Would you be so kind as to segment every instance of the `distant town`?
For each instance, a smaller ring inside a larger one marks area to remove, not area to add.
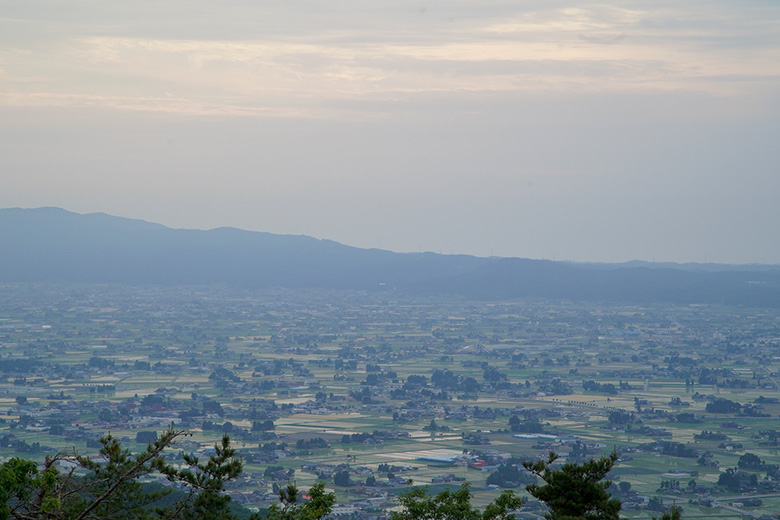
[[[320,479],[338,496],[333,518],[383,518],[397,503],[398,494],[425,484],[433,491],[470,482],[478,506],[492,501],[503,488],[520,492],[536,479],[521,464],[557,452],[561,462],[586,460],[616,451],[620,457],[611,474],[611,493],[622,501],[626,518],[651,518],[672,504],[683,507],[685,518],[774,518],[780,507],[780,459],[778,452],[780,314],[775,310],[696,305],[619,306],[547,301],[485,301],[349,291],[293,290],[243,291],[221,287],[8,284],[0,292],[0,459],[21,456],[38,460],[61,449],[96,454],[101,436],[109,432],[132,450],[141,450],[172,424],[191,433],[167,455],[175,463],[185,452],[206,455],[226,432],[245,463],[244,474],[227,489],[234,502],[258,511],[277,501],[279,487],[292,482],[305,489]],[[545,505],[529,499],[518,517],[539,519]]]

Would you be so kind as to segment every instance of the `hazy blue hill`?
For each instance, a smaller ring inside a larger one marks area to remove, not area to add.
[[[276,235],[224,227],[207,231],[172,229],[158,224],[101,214],[80,215],[57,208],[0,209],[0,282],[62,282],[160,284],[199,284],[222,283],[246,287],[365,289],[395,288],[419,293],[460,294],[478,298],[508,298],[525,297],[630,302],[720,303],[759,306],[780,306],[780,271],[774,266],[720,266],[713,264],[651,264],[639,262],[623,264],[583,264],[514,258],[480,258],[471,256],[424,253],[401,254],[375,249],[362,249],[305,236]]]
[[[683,304],[700,303],[729,304],[763,307],[780,307],[780,270],[740,271],[729,269],[723,271],[676,269],[669,268],[629,267],[622,263],[599,269],[581,268],[574,264],[562,264],[546,261],[534,265],[523,259],[504,259],[495,265],[482,266],[452,282],[458,284],[460,293],[479,298],[514,297],[521,294],[532,297],[631,303],[666,302]]]
[[[81,215],[56,208],[0,210],[0,242],[4,244],[0,265],[0,280],[8,282],[65,281],[73,282],[195,284],[222,282],[260,287],[275,286],[300,287],[371,288],[385,285],[402,285],[469,271],[488,260],[465,256],[448,256],[428,254],[398,254],[382,250],[353,248],[331,241],[304,236],[278,235],[227,228],[208,230],[179,230],[152,223],[100,214]]]

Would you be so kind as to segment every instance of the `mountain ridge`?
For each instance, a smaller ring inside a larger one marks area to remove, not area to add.
[[[220,283],[251,288],[277,287],[376,290],[396,289],[415,293],[452,294],[485,299],[529,297],[631,303],[711,303],[780,308],[780,268],[766,265],[696,264],[653,264],[637,261],[621,264],[558,262],[547,260],[424,253],[399,253],[378,249],[363,249],[305,235],[283,235],[225,227],[204,230],[171,228],[157,223],[100,213],[80,214],[54,207],[30,209],[16,208],[0,209],[0,243],[4,244],[0,262],[0,283],[53,282],[186,285]]]

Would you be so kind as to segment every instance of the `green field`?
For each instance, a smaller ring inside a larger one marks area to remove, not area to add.
[[[563,459],[576,461],[617,450],[622,458],[612,473],[615,483],[629,482],[634,495],[620,498],[643,505],[653,496],[683,506],[685,518],[734,518],[778,513],[780,494],[774,475],[780,462],[776,429],[780,405],[776,376],[780,362],[780,315],[774,311],[710,307],[634,306],[629,308],[550,301],[481,302],[411,297],[393,294],[272,291],[251,293],[220,288],[58,287],[30,292],[23,286],[5,286],[0,291],[0,461],[18,455],[39,460],[52,451],[74,448],[83,453],[97,453],[96,439],[109,431],[137,451],[138,431],[162,431],[172,422],[191,433],[186,451],[207,449],[227,431],[245,459],[244,478],[230,491],[254,507],[271,502],[274,482],[263,474],[270,465],[295,470],[294,479],[304,488],[317,480],[317,473],[300,469],[308,463],[328,468],[346,467],[355,486],[330,486],[342,502],[387,494],[386,508],[409,484],[390,485],[380,465],[411,466],[397,475],[416,484],[458,485],[465,480],[473,485],[476,505],[490,502],[500,490],[485,487],[491,471],[468,467],[474,461],[511,462],[536,459],[554,449]],[[762,459],[762,468],[739,468],[747,476],[756,474],[757,484],[732,490],[717,484],[727,468],[737,468],[746,453]],[[426,452],[459,454],[452,465],[422,460]],[[524,428],[535,428],[555,439],[515,438]],[[624,511],[626,518],[650,518],[658,513],[644,509]],[[713,404],[733,401],[739,411],[716,412]],[[730,505],[749,497],[760,497],[760,507]],[[308,448],[303,444],[321,437],[329,446]],[[701,439],[703,431],[725,434],[722,439]],[[666,482],[679,481],[680,490],[659,489]],[[366,477],[373,476],[378,485],[365,489]],[[267,452],[272,441],[286,447]]]

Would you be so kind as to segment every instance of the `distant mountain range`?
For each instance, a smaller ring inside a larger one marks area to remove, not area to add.
[[[780,307],[780,267],[757,265],[681,264],[634,262],[622,264],[585,264],[514,258],[483,258],[464,255],[443,255],[431,253],[397,253],[375,249],[362,249],[305,236],[279,235],[228,228],[208,230],[173,229],[157,224],[99,213],[82,215],[57,208],[19,209],[0,209],[0,283],[31,282],[192,285],[219,283],[248,288],[278,287],[377,290],[392,289],[421,294],[451,294],[483,299],[541,298],[640,304],[658,302],[686,304],[707,303],[762,307]]]

